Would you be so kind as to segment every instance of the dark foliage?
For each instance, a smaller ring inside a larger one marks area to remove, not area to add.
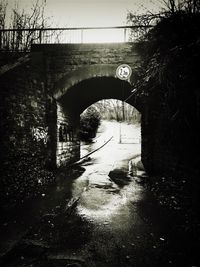
[[[86,112],[83,113],[80,120],[80,136],[81,140],[86,141],[88,141],[95,137],[96,135],[97,130],[100,124],[100,115],[96,110],[96,109],[91,107],[87,109]]]
[[[55,177],[53,172],[48,170],[43,158],[41,158],[37,150],[37,146],[33,146],[28,149],[23,149],[19,152],[15,151],[15,147],[9,149],[9,153],[4,153],[4,158],[1,159],[4,163],[1,169],[0,173],[1,177],[0,190],[0,200],[1,204],[7,203],[8,205],[9,203],[13,204],[22,202],[27,199],[35,197],[42,194],[46,190],[46,186],[51,182],[55,181]]]
[[[200,60],[200,14],[196,13],[188,13],[181,11],[169,15],[161,19],[159,23],[145,36],[145,42],[138,44],[138,49],[142,59],[141,65],[138,69],[138,79],[135,85],[137,89],[138,94],[144,94],[154,100],[153,101],[154,108],[158,110],[164,124],[160,126],[161,132],[161,138],[163,138],[163,146],[173,151],[174,156],[183,162],[188,162],[197,168],[199,164],[198,150],[199,144],[199,132],[198,128],[199,120],[199,88],[200,88],[198,64]]]

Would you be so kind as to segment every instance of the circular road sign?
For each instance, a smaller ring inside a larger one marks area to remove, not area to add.
[[[118,78],[122,80],[126,80],[129,79],[132,73],[132,70],[130,66],[126,64],[123,64],[119,66],[118,67],[116,71],[116,74]]]

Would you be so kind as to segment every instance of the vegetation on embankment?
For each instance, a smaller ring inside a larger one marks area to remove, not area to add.
[[[194,175],[191,172],[191,176],[197,175],[200,163],[199,148],[199,138],[200,134],[199,129],[200,112],[199,107],[200,94],[199,92],[200,84],[199,75],[200,47],[200,9],[187,9],[183,6],[177,9],[160,14],[157,22],[154,28],[147,33],[138,44],[138,50],[142,59],[136,75],[137,81],[135,85],[138,95],[144,94],[149,100],[149,110],[154,109],[155,118],[153,128],[158,134],[153,137],[160,139],[152,146],[159,151],[169,152],[172,158],[176,159],[176,165],[187,166],[192,172],[194,169]]]
[[[55,175],[53,171],[47,169],[46,164],[38,152],[37,149],[38,148],[30,147],[31,154],[25,150],[21,150],[20,153],[16,152],[14,148],[9,150],[5,156],[4,154],[4,164],[1,168],[1,172],[0,202],[2,206],[5,204],[16,204],[22,202],[26,199],[36,197],[43,194],[49,184],[55,181]]]
[[[200,115],[199,105],[200,101],[200,84],[199,75],[200,49],[200,5],[198,9],[187,9],[183,7],[178,9],[161,14],[156,25],[148,34],[144,35],[141,42],[138,42],[138,49],[142,60],[137,73],[137,82],[134,84],[138,95],[143,94],[149,99],[149,113],[154,107],[154,114],[150,114],[154,120],[152,122],[155,139],[152,146],[152,157],[155,163],[154,168],[169,169],[169,165],[167,160],[172,159],[173,168],[171,174],[168,174],[160,172],[157,176],[153,175],[148,179],[147,184],[155,196],[159,203],[174,212],[177,223],[175,225],[180,233],[184,236],[185,240],[190,236],[188,243],[194,245],[200,230],[199,217],[199,168],[200,164],[199,145],[199,140],[200,133],[199,129]],[[183,3],[188,1],[179,1]]]

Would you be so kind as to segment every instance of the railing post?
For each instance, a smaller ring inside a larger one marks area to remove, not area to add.
[[[81,29],[81,43],[83,43],[83,29]]]
[[[2,48],[2,38],[3,40],[2,35],[2,31],[0,29],[0,51]]]
[[[42,30],[40,28],[39,33],[39,42],[41,45],[42,41]]]
[[[126,33],[127,29],[125,27],[124,29],[124,42],[126,42]]]
[[[15,51],[15,31],[13,31],[12,42],[12,50]]]

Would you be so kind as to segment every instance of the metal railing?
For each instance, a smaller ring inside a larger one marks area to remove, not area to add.
[[[0,29],[0,51],[30,51],[31,47],[31,44],[45,44],[68,43],[100,43],[123,42],[132,42],[139,38],[143,34],[149,30],[153,26],[139,26],[127,26],[105,27],[93,27],[71,28],[59,28],[35,29]]]

